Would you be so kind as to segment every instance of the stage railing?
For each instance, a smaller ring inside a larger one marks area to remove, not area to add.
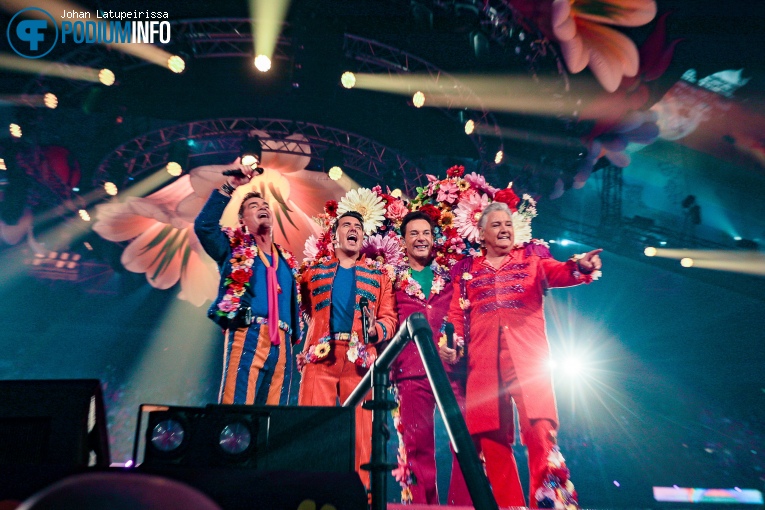
[[[388,398],[390,366],[409,341],[413,340],[418,348],[430,383],[474,506],[475,510],[499,510],[494,497],[448,379],[432,337],[432,331],[423,313],[414,313],[404,322],[388,345],[347,400],[342,405],[346,407],[353,407],[360,404],[371,387],[373,400],[365,402],[362,407],[373,411],[372,448],[370,462],[361,467],[371,472],[371,510],[386,510],[387,474],[395,466],[387,463],[387,442],[390,436],[387,426],[387,411],[396,406]]]

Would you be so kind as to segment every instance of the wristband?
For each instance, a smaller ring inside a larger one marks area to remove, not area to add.
[[[230,184],[226,181],[224,184],[220,186],[220,190],[223,194],[229,196],[230,198],[235,190],[235,187]]]

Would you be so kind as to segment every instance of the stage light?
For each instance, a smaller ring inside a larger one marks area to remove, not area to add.
[[[174,161],[169,161],[166,166],[166,170],[171,176],[176,177],[180,176],[182,174],[183,170],[180,164]]]
[[[680,259],[680,263],[682,267],[691,268],[694,264],[694,260],[691,258],[687,257]]]
[[[257,69],[262,72],[268,72],[271,68],[271,62],[270,58],[265,55],[261,54],[254,59],[254,64]]]
[[[501,149],[497,151],[497,152],[494,159],[495,164],[499,164],[503,161],[504,157],[504,153]]]
[[[551,371],[554,371],[557,367],[558,366],[557,361],[551,358],[548,362],[548,365]]]
[[[341,83],[344,88],[349,89],[353,88],[356,83],[356,78],[354,72],[346,71],[341,76]]]
[[[475,122],[471,119],[470,119],[465,122],[465,125],[464,130],[467,135],[471,135],[475,130]]]
[[[340,179],[341,178],[343,174],[343,169],[338,166],[334,166],[329,169],[328,174],[329,178],[336,181]]]
[[[79,212],[79,215],[83,221],[87,222],[91,221],[91,218],[88,212],[84,209],[80,209],[78,212]]]
[[[106,86],[110,86],[114,84],[115,80],[115,75],[111,70],[107,69],[101,69],[98,74],[99,81]]]
[[[167,64],[168,68],[173,72],[177,74],[182,73],[185,69],[186,65],[184,59],[177,55],[173,55],[168,59]]]
[[[656,256],[656,255],[658,251],[655,247],[645,247],[644,252],[645,256],[652,257]]]
[[[58,105],[58,100],[56,95],[50,92],[44,94],[43,100],[45,106],[51,109],[55,109]]]
[[[0,158],[0,170],[7,170],[7,165],[6,167],[5,160],[2,158]]]
[[[107,195],[112,196],[116,196],[118,193],[118,189],[115,183],[111,182],[105,182],[104,185],[104,190]]]
[[[225,425],[222,429],[219,435],[219,445],[222,451],[230,455],[239,455],[245,452],[250,446],[252,442],[252,434],[250,428],[242,422],[238,421]]]
[[[742,239],[742,237],[738,236],[734,236],[734,241],[741,241]]]
[[[667,245],[667,241],[660,241],[660,243],[658,243],[662,246],[666,246]]]
[[[243,165],[249,167],[254,170],[259,166],[262,156],[262,147],[260,139],[257,135],[248,135],[242,142],[240,151],[241,163]]]
[[[175,177],[180,176],[188,165],[189,146],[185,141],[177,140],[171,144],[168,152],[168,156],[166,168],[167,171],[170,175]]]
[[[185,435],[185,430],[181,422],[171,418],[168,418],[156,424],[152,430],[150,442],[151,446],[160,452],[169,453],[178,450],[183,443]]]
[[[20,125],[13,123],[12,122],[9,126],[9,131],[11,136],[15,138],[21,138],[22,136],[22,130]]]
[[[334,146],[329,146],[326,151],[323,158],[324,168],[327,169],[329,178],[336,181],[340,179],[343,175],[344,157],[341,148]]]
[[[425,103],[425,97],[424,93],[420,91],[416,91],[413,96],[412,98],[413,104],[415,108],[421,108]]]
[[[571,358],[566,362],[565,369],[566,373],[571,376],[576,376],[581,373],[583,368],[582,363],[578,358]]]
[[[565,247],[566,246],[570,245],[572,242],[569,240],[567,239],[563,239],[560,241],[560,245]]]

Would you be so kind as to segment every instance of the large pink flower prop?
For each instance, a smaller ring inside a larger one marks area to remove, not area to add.
[[[552,0],[551,19],[553,35],[559,41],[565,62],[572,73],[578,73],[588,66],[606,91],[615,92],[624,76],[632,77],[637,74],[639,66],[639,54],[636,46],[626,35],[605,25],[635,27],[649,23],[656,16],[656,4],[654,0]]]
[[[203,250],[193,230],[193,222],[211,193],[216,193],[226,178],[221,173],[233,165],[210,165],[195,168],[188,174],[147,197],[132,197],[122,202],[113,202],[96,206],[97,220],[92,228],[102,237],[113,242],[129,242],[120,259],[127,270],[145,274],[148,281],[155,288],[168,289],[180,281],[182,287],[178,297],[198,306],[216,297],[219,276],[216,265]],[[291,144],[300,149],[289,153],[270,152],[270,144],[264,142],[263,161],[264,173],[248,184],[237,189],[221,220],[223,226],[236,227],[238,223],[237,212],[243,196],[248,191],[259,191],[265,196],[274,212],[274,239],[300,257],[306,239],[312,234],[319,234],[321,230],[310,217],[322,213],[325,202],[338,196],[344,191],[324,174],[305,170],[305,166],[310,160],[310,148],[301,136],[296,134]],[[267,133],[255,132],[263,138],[269,138]]]
[[[454,223],[460,236],[472,243],[477,243],[480,239],[480,233],[478,227],[478,223],[482,211],[489,203],[489,197],[485,194],[478,194],[476,193],[463,200],[459,203],[455,212],[455,218]]]
[[[392,232],[387,235],[376,234],[365,238],[363,244],[361,252],[369,257],[394,266],[400,265],[403,261],[403,250],[400,237]]]

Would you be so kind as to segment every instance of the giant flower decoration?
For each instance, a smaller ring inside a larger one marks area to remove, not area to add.
[[[476,194],[469,195],[466,199],[459,202],[455,212],[454,223],[459,234],[468,241],[472,243],[478,243],[480,239],[478,224],[482,211],[489,203],[489,197],[485,194]]]
[[[368,235],[375,231],[382,225],[385,218],[386,209],[384,201],[378,194],[367,188],[359,188],[348,191],[344,197],[340,200],[337,211],[339,216],[349,211],[355,211],[362,215],[364,225],[364,233]]]
[[[403,259],[403,251],[401,239],[395,232],[389,231],[387,235],[379,234],[372,235],[365,238],[362,247],[361,252],[367,256],[376,260],[396,266],[402,263]]]
[[[180,281],[182,287],[178,297],[198,306],[216,297],[219,277],[216,265],[203,250],[193,230],[193,221],[210,195],[225,181],[222,170],[229,169],[232,165],[210,165],[197,168],[147,197],[131,197],[123,202],[115,201],[97,206],[93,230],[107,240],[127,244],[121,258],[123,266],[130,271],[145,274],[148,281],[155,288],[168,289]],[[300,255],[306,238],[313,234],[321,234],[321,229],[311,219],[312,215],[321,214],[326,201],[339,195],[342,188],[325,175],[303,169],[310,160],[310,148],[300,134],[294,134],[286,145],[294,149],[293,153],[274,152],[270,149],[283,148],[284,142],[264,143],[262,164],[265,169],[264,173],[236,190],[221,219],[222,226],[236,227],[238,223],[237,212],[244,194],[254,190],[262,192],[274,212],[274,239],[294,253]],[[262,138],[269,139],[269,134],[255,131]]]
[[[576,74],[588,66],[606,91],[615,92],[624,76],[631,77],[637,75],[639,63],[639,54],[634,42],[625,35],[604,25],[635,27],[649,23],[656,14],[656,4],[654,0],[552,0],[551,16],[552,31],[555,38],[559,41],[563,56],[570,71]]]

